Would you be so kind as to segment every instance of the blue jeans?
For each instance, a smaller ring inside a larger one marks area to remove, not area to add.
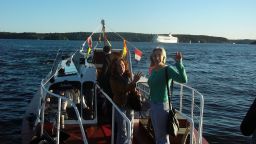
[[[127,141],[127,130],[128,126],[126,122],[119,112],[117,111],[115,111],[115,120],[117,124],[116,127],[117,129],[116,144],[128,144]],[[132,110],[127,109],[123,108],[120,108],[121,111],[127,116],[130,121],[131,119],[131,135],[133,130],[133,125],[134,111]],[[132,142],[132,136],[130,142],[131,144]]]
[[[153,127],[154,131],[156,144],[170,144],[169,140],[169,136],[167,130],[168,114],[169,108],[169,104],[168,102],[164,103],[160,103],[152,102],[150,103],[151,107],[150,114]]]

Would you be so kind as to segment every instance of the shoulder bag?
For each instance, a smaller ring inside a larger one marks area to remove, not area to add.
[[[170,92],[168,84],[168,75],[167,66],[165,69],[165,74],[166,84],[168,92],[169,107],[170,107],[168,116],[167,131],[170,135],[175,136],[177,136],[179,128],[179,121],[178,121],[176,112],[174,108],[172,107],[171,102],[172,95],[173,91],[173,79],[171,82],[171,95]]]

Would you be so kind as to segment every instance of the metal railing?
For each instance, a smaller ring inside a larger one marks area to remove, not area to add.
[[[47,90],[43,81],[41,83],[41,101],[40,114],[41,130],[40,134],[43,135],[45,114],[44,111],[45,111],[45,107],[46,101],[45,102],[46,96],[50,96],[58,98],[58,104],[57,119],[56,128],[57,126],[57,131],[56,144],[59,144],[60,135],[60,129],[61,121],[60,123],[61,111],[61,101],[64,100],[69,102],[74,109],[77,117],[78,122],[82,136],[84,143],[84,144],[88,144],[83,125],[83,122],[75,103],[67,97],[58,95]],[[127,138],[125,143],[129,143],[131,142],[132,132],[132,125],[131,121],[119,108],[105,92],[96,84],[96,89],[95,93],[99,93],[96,91],[99,90],[107,100],[111,103],[112,107],[112,128],[111,143],[114,144],[114,138],[115,136],[114,131],[115,127],[114,122],[115,117],[114,116],[115,112],[118,112],[126,123],[127,127]]]
[[[122,117],[126,123],[127,125],[127,138],[125,142],[125,144],[129,144],[131,142],[132,132],[132,124],[130,119],[129,121],[129,119],[119,108],[107,94],[101,89],[99,85],[96,84],[96,89],[100,90],[100,91],[104,96],[111,104],[112,106],[112,131],[111,140],[111,144],[114,144],[114,136],[115,138],[114,132],[115,126],[114,128],[115,116],[114,118],[115,112],[118,112]]]
[[[179,112],[182,113],[183,113],[183,110],[187,107],[184,107],[183,102],[184,99],[186,99],[186,97],[184,97],[184,92],[187,88],[188,91],[190,91],[190,95],[187,93],[189,96],[193,96],[191,98],[191,102],[190,117],[194,120],[192,121],[199,123],[197,124],[198,134],[197,141],[195,141],[199,144],[202,144],[202,134],[203,118],[204,102],[204,98],[202,94],[195,89],[184,84],[182,84],[175,82],[176,85],[180,87],[180,95],[179,93],[180,99],[180,108]],[[195,108],[198,108],[199,112],[199,116],[198,114],[199,119],[196,119]],[[197,99],[199,104],[199,106],[196,102]]]
[[[176,95],[179,96],[179,101],[177,102],[179,106],[179,110],[176,111],[183,117],[186,118],[188,122],[189,122],[191,127],[190,132],[190,144],[193,144],[194,142],[194,129],[195,127],[198,131],[198,135],[195,142],[198,144],[202,144],[202,132],[203,118],[204,100],[203,95],[199,92],[193,88],[183,84],[177,83],[179,82],[174,82],[174,94],[173,99]],[[137,83],[137,87],[138,89],[147,100],[149,100],[149,95],[150,91],[147,82],[143,81],[145,82],[141,82]],[[195,108],[198,108],[199,110],[199,115],[197,116],[196,117]],[[190,108],[184,105],[190,102],[191,106]],[[196,100],[199,100],[199,107],[196,102]],[[179,90],[177,93],[177,89],[179,88]],[[198,117],[199,117],[199,119],[195,118]],[[146,77],[145,80],[147,80]],[[197,125],[194,124],[197,123]]]
[[[41,129],[41,133],[39,134],[43,135],[44,125],[44,119],[45,103],[46,95],[48,96],[52,96],[58,98],[58,109],[57,114],[58,112],[57,123],[57,131],[56,144],[59,144],[60,135],[59,137],[60,131],[60,125],[61,107],[61,101],[64,100],[68,101],[74,109],[76,114],[79,125],[83,140],[84,144],[88,144],[87,138],[86,138],[84,129],[81,117],[80,117],[78,109],[73,101],[71,100],[67,97],[58,95],[58,94],[53,93],[49,91],[45,88],[45,85],[42,79],[41,86],[41,106],[40,111]]]

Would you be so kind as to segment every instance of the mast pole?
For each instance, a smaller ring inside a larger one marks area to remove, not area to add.
[[[104,41],[104,46],[108,45],[107,44],[107,39],[105,31],[105,22],[103,18],[101,21],[102,26],[102,30]]]

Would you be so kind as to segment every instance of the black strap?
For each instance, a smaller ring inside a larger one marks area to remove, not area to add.
[[[170,91],[168,84],[168,79],[169,79],[168,75],[167,66],[165,68],[165,77],[168,94],[169,99],[168,97],[169,103],[170,106],[171,102],[171,101],[173,93],[173,80],[172,78],[171,85],[171,94]]]

